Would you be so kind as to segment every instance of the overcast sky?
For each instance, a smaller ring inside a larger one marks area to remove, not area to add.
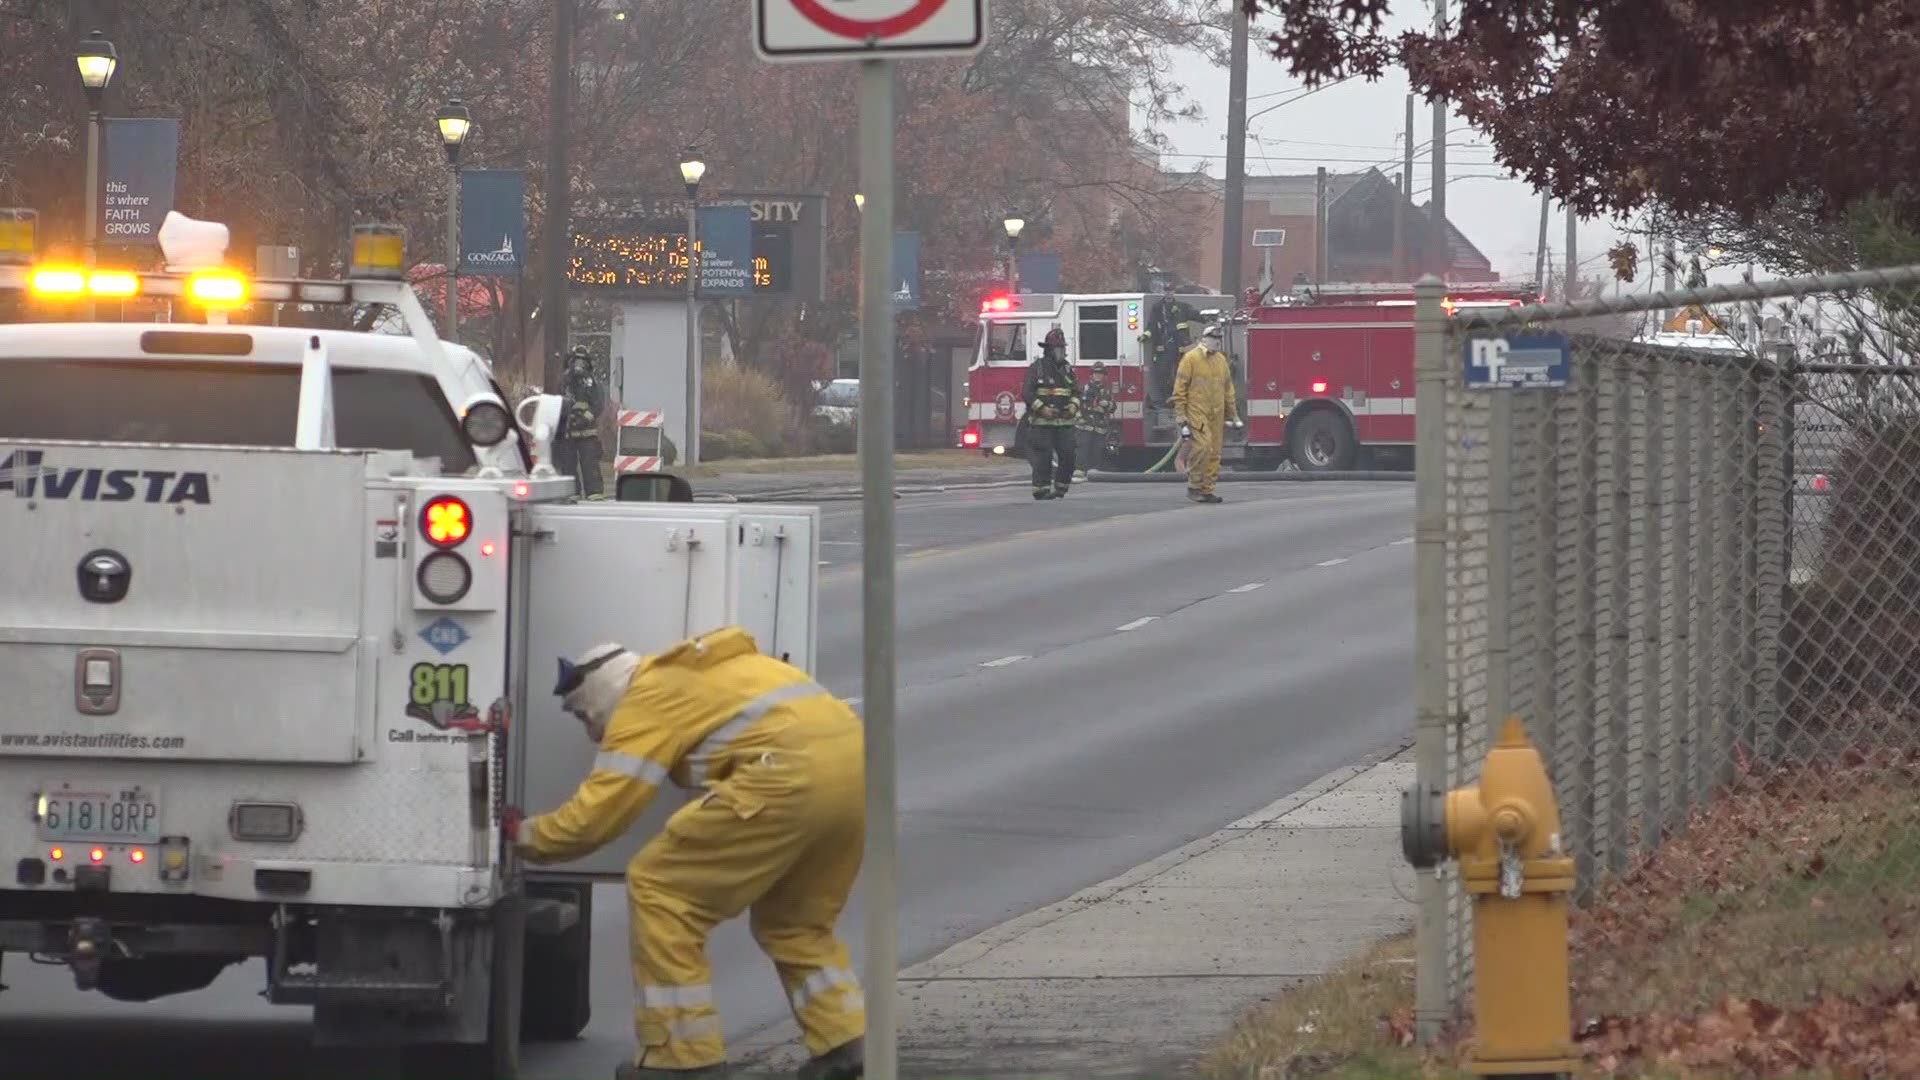
[[[1359,79],[1328,87],[1262,114],[1261,110],[1299,94],[1303,88],[1261,47],[1275,21],[1256,18],[1250,44],[1247,165],[1248,174],[1310,174],[1323,165],[1333,172],[1358,171],[1376,163],[1390,176],[1400,168],[1407,87],[1405,72],[1397,67],[1372,84]],[[1490,144],[1455,114],[1447,124],[1447,216],[1485,253],[1505,280],[1525,280],[1533,275],[1539,224],[1539,194],[1495,164]],[[1186,169],[1204,163],[1210,176],[1224,176],[1229,71],[1189,53],[1179,58],[1174,73],[1206,112],[1201,122],[1175,125],[1165,130],[1178,154],[1162,159],[1166,167]],[[1609,273],[1603,254],[1619,237],[1608,222],[1581,222],[1576,252],[1584,278]],[[1426,148],[1432,137],[1432,106],[1416,98],[1414,201],[1422,204],[1429,198],[1431,163]],[[1393,32],[1432,20],[1431,0],[1396,0],[1389,26]],[[1564,265],[1565,210],[1555,205],[1549,227],[1548,258]]]

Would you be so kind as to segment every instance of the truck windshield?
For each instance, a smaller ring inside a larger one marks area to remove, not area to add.
[[[234,446],[292,446],[295,436],[300,378],[299,366],[186,360],[150,360],[9,358],[0,362],[0,439],[179,443]],[[333,408],[337,444],[345,448],[411,451],[417,458],[437,458],[442,474],[459,475],[475,467],[475,457],[435,379],[415,372],[337,367],[333,371]]]
[[[983,322],[977,361],[992,365],[1029,365],[1032,360],[1027,340],[1027,323],[1023,321],[1011,322]]]

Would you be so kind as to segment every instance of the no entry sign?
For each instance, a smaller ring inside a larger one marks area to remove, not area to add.
[[[985,40],[986,0],[755,0],[755,46],[762,59],[796,61],[968,54],[978,51]]]

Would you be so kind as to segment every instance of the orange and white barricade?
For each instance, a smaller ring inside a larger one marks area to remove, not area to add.
[[[663,443],[662,412],[655,410],[640,410],[621,408],[617,412],[615,437],[614,460],[616,474],[658,472],[663,464]]]

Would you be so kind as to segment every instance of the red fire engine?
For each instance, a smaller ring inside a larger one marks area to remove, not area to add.
[[[1118,402],[1120,468],[1143,468],[1161,459],[1177,440],[1179,427],[1170,399],[1176,360],[1210,322],[1224,327],[1244,427],[1227,429],[1223,461],[1272,470],[1286,461],[1307,472],[1386,466],[1384,458],[1411,458],[1414,430],[1413,286],[1389,283],[1299,285],[1250,309],[1227,311],[1228,296],[1176,296],[1193,315],[1166,344],[1168,321],[1157,309],[1167,301],[1156,294],[1028,294],[991,296],[982,304],[980,336],[969,382],[969,421],[962,444],[991,454],[1012,452],[1026,367],[1037,354],[1039,340],[1056,324],[1067,334],[1069,355],[1083,381],[1096,360],[1104,362]],[[1454,286],[1446,300],[1449,311],[1482,306],[1517,306],[1539,299],[1534,285],[1521,283],[1476,283]],[[1154,325],[1163,329],[1158,338],[1144,333]]]

